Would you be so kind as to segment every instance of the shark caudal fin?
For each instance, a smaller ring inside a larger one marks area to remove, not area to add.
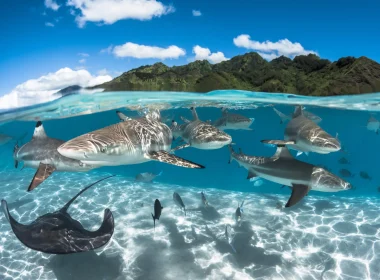
[[[195,168],[200,169],[205,168],[205,167],[199,164],[186,160],[175,155],[162,150],[160,151],[153,151],[147,154],[146,153],[146,158],[174,165],[187,168]]]
[[[233,148],[231,144],[228,145],[228,146],[230,154],[230,158],[228,162],[230,164],[232,162],[233,158],[233,154],[235,153]]]
[[[284,114],[275,108],[273,106],[273,109],[280,118],[281,119],[280,123],[283,124],[281,123],[285,123],[285,121],[287,121],[291,119],[291,117]]]
[[[53,173],[56,169],[54,166],[47,164],[40,163],[38,168],[27,190],[29,192],[33,190],[37,187]]]
[[[94,185],[102,181],[115,176],[117,175],[110,175],[95,182],[89,185],[83,189],[68,202],[59,210],[65,213],[69,207],[75,200],[77,198],[85,191]]]

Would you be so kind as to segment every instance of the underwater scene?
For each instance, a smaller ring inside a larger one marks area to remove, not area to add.
[[[380,153],[378,148],[380,123],[379,108],[380,94],[322,97],[310,97],[288,94],[225,90],[204,94],[180,92],[107,92],[70,94],[56,100],[23,108],[0,111],[0,195],[2,210],[0,214],[0,279],[267,279],[380,279],[380,176],[378,172]]]

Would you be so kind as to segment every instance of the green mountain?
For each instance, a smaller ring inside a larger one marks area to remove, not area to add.
[[[109,91],[174,91],[205,92],[223,89],[235,89],[266,92],[278,92],[320,96],[380,92],[380,64],[365,57],[356,58],[352,57],[344,57],[335,62],[320,58],[313,54],[297,56],[292,60],[283,56],[277,58],[269,62],[264,60],[258,53],[253,52],[242,55],[236,56],[227,61],[216,64],[210,64],[207,60],[193,62],[183,66],[169,67],[162,63],[144,66],[126,72],[109,82],[99,85],[93,88],[103,88]]]

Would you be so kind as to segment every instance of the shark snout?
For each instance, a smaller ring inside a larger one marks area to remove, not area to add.
[[[331,152],[335,152],[340,150],[341,149],[341,145],[339,141],[335,138],[332,138],[327,141],[326,140],[325,148],[331,151]]]

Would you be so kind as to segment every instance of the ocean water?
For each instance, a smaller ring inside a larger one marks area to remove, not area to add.
[[[105,208],[110,208],[115,218],[115,232],[108,245],[91,252],[67,255],[49,255],[26,248],[14,235],[4,215],[0,212],[0,279],[380,279],[380,202],[378,165],[380,157],[378,146],[380,136],[366,128],[370,115],[375,117],[380,107],[380,94],[319,98],[280,94],[255,93],[240,91],[218,91],[206,94],[166,92],[110,92],[91,94],[73,94],[48,103],[25,108],[0,112],[0,133],[12,136],[13,140],[0,146],[0,198],[6,199],[10,205],[11,213],[20,223],[27,224],[46,213],[56,211],[85,186],[110,174],[117,175],[85,191],[68,210],[73,218],[79,220],[87,230],[95,230],[100,226]],[[235,162],[228,164],[229,154],[227,146],[217,150],[201,150],[190,148],[177,151],[176,155],[204,165],[205,169],[186,169],[152,161],[144,164],[100,168],[84,173],[56,172],[31,193],[26,190],[36,170],[29,168],[15,170],[12,153],[16,140],[27,142],[32,136],[36,121],[42,120],[47,136],[68,140],[80,135],[118,122],[116,109],[131,117],[138,117],[148,108],[159,108],[164,119],[170,123],[172,119],[179,121],[181,116],[191,119],[189,107],[195,106],[201,120],[214,120],[221,117],[221,107],[227,107],[233,112],[255,119],[251,130],[228,130],[235,144],[249,155],[272,156],[276,148],[260,143],[264,139],[282,139],[286,123],[282,125],[273,107],[288,115],[292,113],[296,104],[303,104],[307,110],[323,119],[319,125],[333,136],[337,134],[343,146],[343,151],[322,155],[313,153],[296,157],[302,161],[327,167],[338,176],[342,168],[352,172],[351,178],[343,178],[355,186],[352,190],[335,193],[310,192],[297,206],[285,209],[277,209],[278,202],[285,204],[291,194],[289,189],[262,179],[253,182],[246,179],[247,171]],[[155,198],[159,198],[164,210],[154,232],[151,214]],[[153,183],[135,182],[135,176],[141,172],[161,173]],[[174,191],[180,194],[188,210],[186,216],[174,203],[172,197]],[[233,227],[235,252],[227,242],[224,233],[227,224]],[[245,200],[241,225],[235,225],[234,215],[237,205]],[[201,207],[201,190],[205,193],[211,207]],[[364,170],[372,179],[364,179],[359,175]],[[351,164],[342,164],[338,161],[344,156]]]

